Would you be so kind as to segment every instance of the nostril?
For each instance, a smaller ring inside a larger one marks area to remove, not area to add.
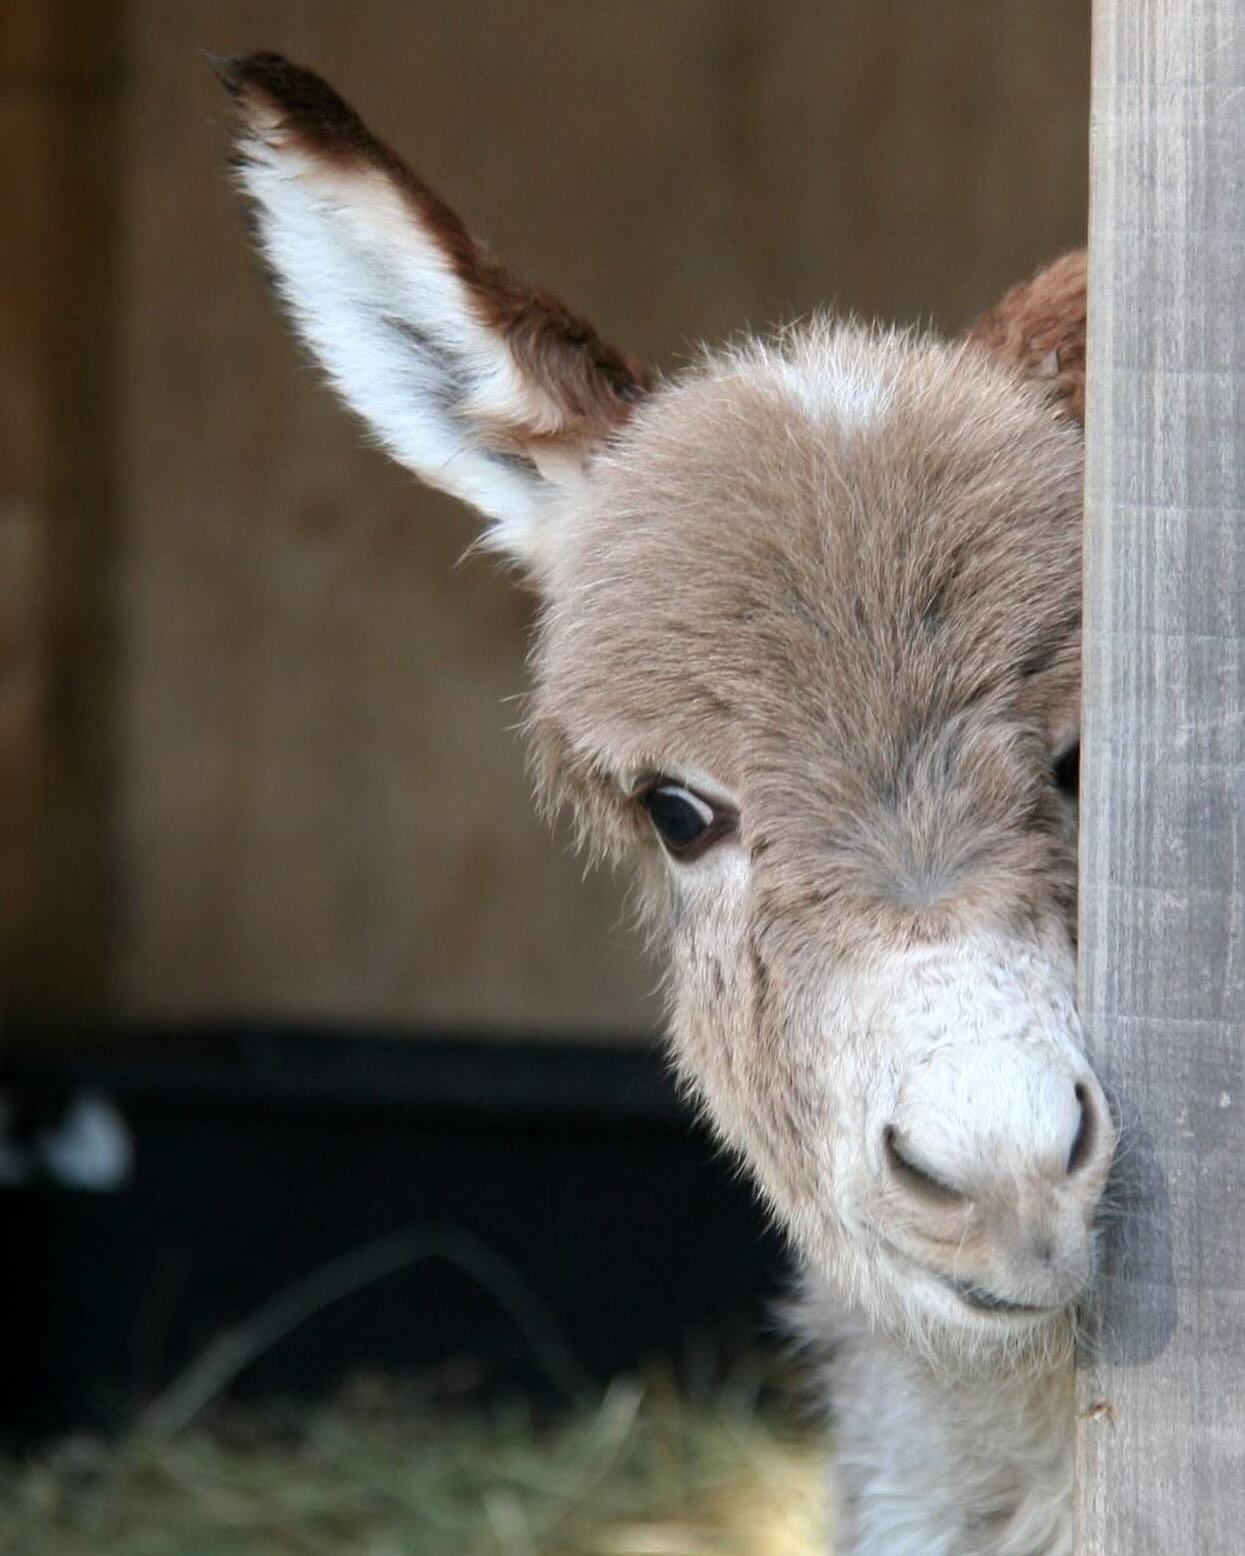
[[[893,1178],[914,1196],[935,1204],[960,1206],[968,1203],[968,1196],[946,1182],[917,1161],[900,1145],[897,1131],[893,1125],[887,1125],[883,1132],[883,1146],[887,1166]]]
[[[1094,1110],[1087,1087],[1079,1081],[1073,1089],[1080,1109],[1078,1127],[1070,1149],[1067,1161],[1067,1174],[1072,1175],[1085,1165],[1093,1152],[1096,1136],[1096,1123]]]

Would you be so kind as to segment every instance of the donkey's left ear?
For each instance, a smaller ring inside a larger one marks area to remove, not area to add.
[[[974,325],[968,337],[1026,378],[1045,388],[1055,408],[1080,423],[1084,422],[1087,296],[1087,256],[1083,250],[1065,255],[1038,272],[1032,279],[1010,289],[993,309]]]
[[[271,53],[216,63],[240,113],[235,165],[253,210],[257,241],[297,329],[341,395],[395,458],[430,483],[462,498],[489,518],[488,543],[536,569],[543,551],[541,515],[559,488],[576,481],[589,454],[625,421],[649,382],[641,363],[609,346],[551,295],[531,289],[506,270],[323,80]]]

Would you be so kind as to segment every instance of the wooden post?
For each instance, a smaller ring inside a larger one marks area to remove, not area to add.
[[[1081,1005],[1098,1067],[1117,1100],[1124,1131],[1118,1222],[1108,1241],[1105,1304],[1096,1357],[1082,1365],[1078,1430],[1078,1551],[1113,1556],[1221,1556],[1245,1550],[1245,1234],[1245,1080],[1245,455],[1245,9],[1239,0],[1096,0],[1094,10],[1082,889]]]

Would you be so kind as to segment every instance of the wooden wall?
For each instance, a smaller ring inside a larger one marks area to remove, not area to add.
[[[116,766],[109,797],[116,1008],[136,1015],[317,1014],[352,1020],[609,1030],[652,1027],[654,974],[622,927],[622,884],[582,872],[531,816],[510,698],[521,690],[530,604],[483,560],[456,565],[473,534],[471,520],[366,449],[287,339],[245,250],[237,208],[221,174],[226,106],[200,52],[272,46],[323,70],[516,267],[561,291],[615,339],[673,367],[692,341],[802,313],[821,303],[958,327],[1006,284],[1084,236],[1088,1],[866,0],[364,0],[131,0],[119,20],[125,85],[117,186],[121,230],[114,441],[118,505]]]
[[[115,638],[109,600],[116,544],[114,379],[117,324],[117,130],[120,94],[120,37],[116,7],[107,0],[80,0],[71,6],[38,0],[6,0],[0,25],[0,1014],[48,1020],[108,1004],[116,944],[112,936],[116,881],[112,868]]]
[[[1079,1379],[1078,1550],[1084,1556],[1233,1556],[1245,1546],[1245,1444],[1241,1400],[1245,1359],[1245,856],[1245,190],[1245,17],[1238,0],[1099,0],[1095,8],[1095,125],[1087,435],[1085,703],[1081,860],[1081,1004],[1101,1077],[1114,1093],[1123,1125],[1099,1339]]]

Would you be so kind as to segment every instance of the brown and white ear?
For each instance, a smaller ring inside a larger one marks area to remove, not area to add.
[[[1079,422],[1084,422],[1087,296],[1087,256],[1083,250],[1066,254],[1038,272],[1033,278],[1010,289],[995,307],[972,327],[968,338],[982,346],[1023,376],[1046,388],[1055,408]]]
[[[270,53],[216,63],[239,111],[235,165],[253,212],[257,241],[297,330],[341,394],[393,457],[431,484],[460,497],[491,519],[487,542],[532,567],[541,548],[540,515],[559,488],[575,480],[590,452],[624,422],[648,385],[640,362],[610,347],[555,298],[521,283],[472,236],[455,213],[430,191],[322,79]]]

